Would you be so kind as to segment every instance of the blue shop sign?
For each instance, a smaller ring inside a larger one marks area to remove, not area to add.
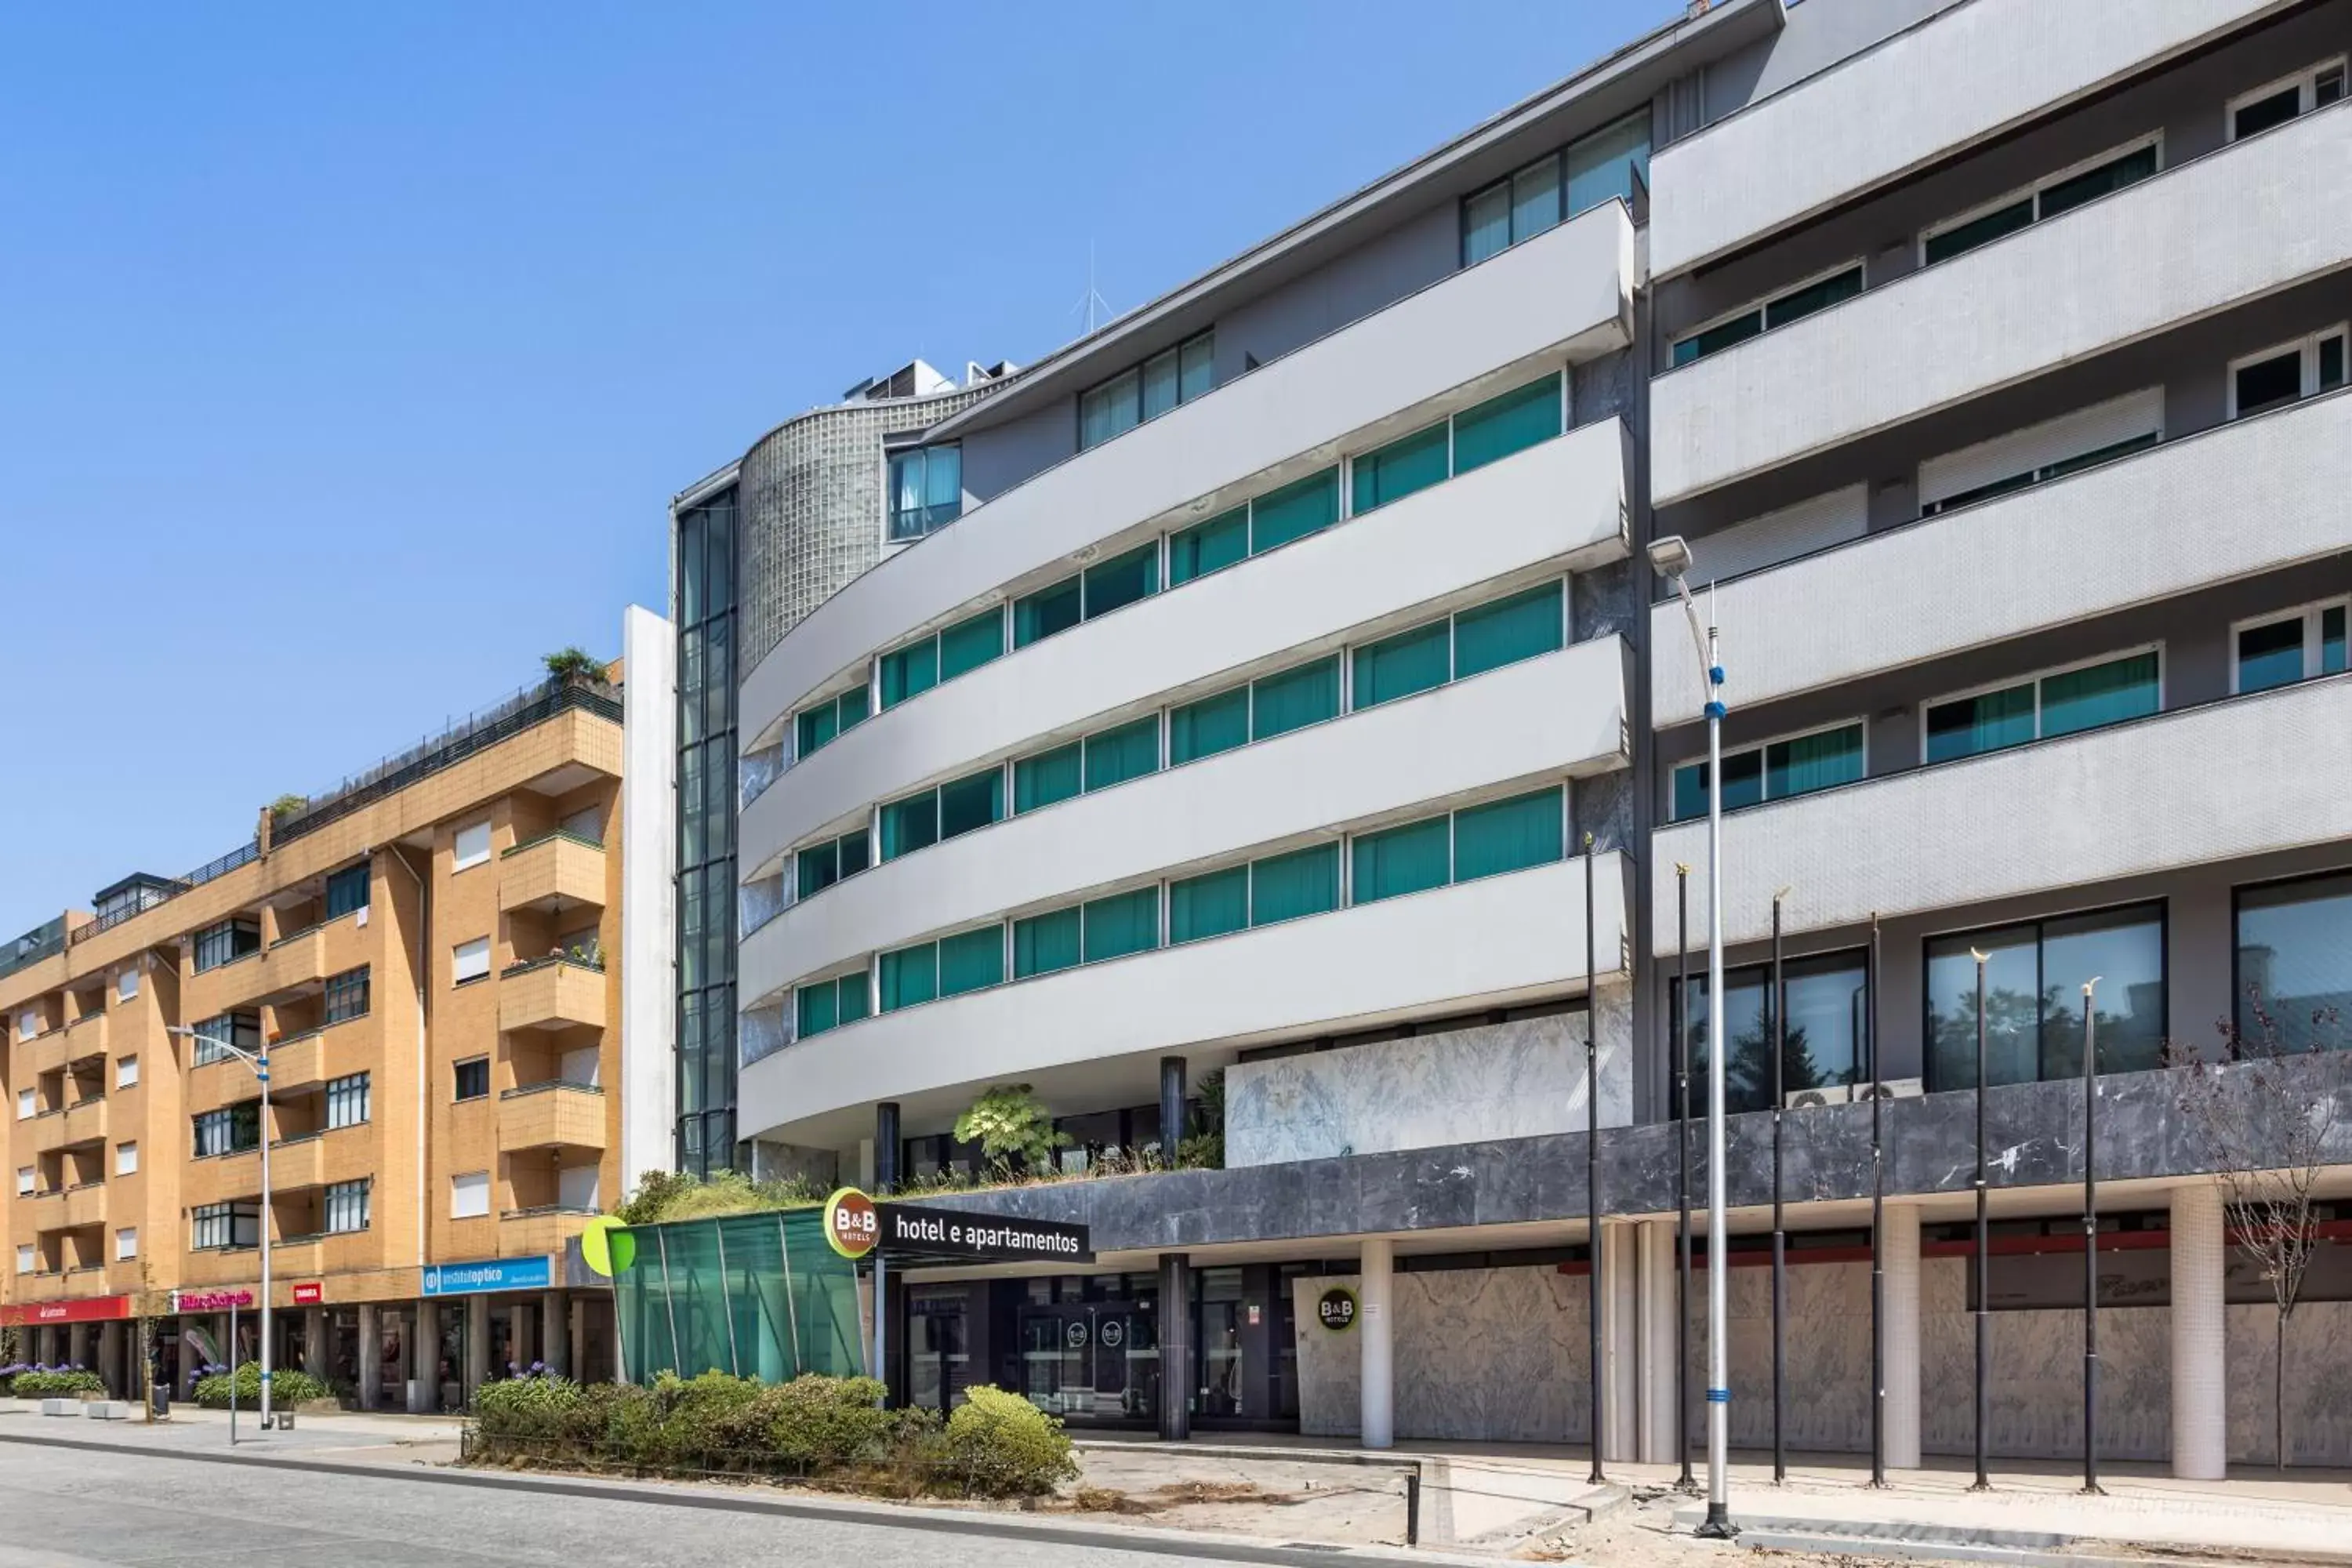
[[[433,1297],[508,1290],[544,1289],[552,1287],[551,1260],[543,1256],[534,1258],[494,1260],[428,1267],[423,1272],[423,1294]]]

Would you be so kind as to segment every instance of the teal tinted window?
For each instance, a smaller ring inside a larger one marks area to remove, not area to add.
[[[1927,760],[1932,763],[2028,742],[2034,738],[2035,686],[2031,683],[1930,706],[1927,714]],[[1727,787],[1732,775],[1727,765]]]
[[[940,786],[939,793],[938,835],[940,839],[950,838],[1001,820],[1003,815],[1003,770],[1000,767]]]
[[[1158,541],[1087,569],[1083,574],[1084,616],[1089,620],[1158,592],[1159,545]]]
[[[841,977],[837,983],[837,1016],[841,1023],[847,1024],[868,1016],[870,998],[866,973],[862,971],[856,973]]]
[[[814,708],[803,710],[797,715],[795,756],[802,757],[809,755],[836,737],[838,725],[838,711],[835,702],[830,701]]]
[[[816,984],[800,987],[796,993],[795,1037],[805,1039],[835,1027],[838,1023],[835,983],[829,980]]]
[[[1080,794],[1082,774],[1082,744],[1076,742],[1016,763],[1014,769],[1014,812],[1018,815]]]
[[[2154,713],[2158,710],[2158,658],[2152,651],[2116,661],[2045,677],[2041,683],[2041,733],[2046,737],[2075,732]]]
[[[1452,631],[1448,621],[1440,620],[1354,650],[1352,704],[1359,710],[1442,685],[1451,678]]]
[[[1170,715],[1170,765],[1174,766],[1242,745],[1249,742],[1251,694],[1246,686],[1172,710]]]
[[[1863,725],[1858,723],[1771,743],[1765,747],[1765,798],[1776,800],[1860,780],[1864,773]]]
[[[1353,840],[1352,901],[1359,905],[1402,894],[1444,886],[1450,876],[1450,825],[1447,817],[1442,816],[1358,837]]]
[[[862,684],[838,698],[836,705],[836,733],[845,732],[870,717],[868,687]]]
[[[937,791],[925,791],[919,795],[886,805],[881,811],[882,859],[887,861],[937,842],[940,837]]]
[[[880,955],[878,980],[881,1010],[887,1012],[932,1000],[939,994],[938,944],[929,942]]]
[[[1253,682],[1252,692],[1252,739],[1262,740],[1337,716],[1339,705],[1339,663],[1336,656]]]
[[[1079,624],[1083,601],[1081,578],[1075,576],[1016,601],[1013,613],[1013,647],[1024,647]]]
[[[1170,536],[1168,578],[1172,586],[1205,575],[1244,560],[1248,555],[1249,515],[1247,507],[1239,507]]]
[[[1181,943],[1244,930],[1248,923],[1249,868],[1244,865],[1171,883],[1169,918],[1171,944]]]
[[[1564,854],[1563,795],[1557,788],[1455,813],[1454,880],[1461,881],[1558,861]]]
[[[1081,912],[1073,907],[1013,922],[1013,961],[1016,979],[1076,966],[1080,961]]]
[[[938,658],[940,680],[951,679],[998,658],[1005,652],[1003,610],[993,608],[946,628],[940,636]]]
[[[927,638],[923,642],[887,654],[880,661],[881,706],[887,709],[937,685],[939,679],[939,647],[936,639]]]
[[[1251,868],[1251,925],[1259,926],[1299,917],[1330,911],[1339,906],[1339,846],[1328,844],[1253,862]]]
[[[1083,908],[1083,960],[1091,963],[1149,950],[1158,945],[1159,889],[1156,886],[1087,902]]]
[[[800,850],[797,858],[797,897],[804,899],[836,881],[840,875],[838,841],[828,841]]]
[[[945,997],[999,984],[1004,978],[1004,933],[1002,925],[993,925],[943,939],[939,943],[939,994]]]
[[[1085,789],[1097,790],[1157,771],[1160,765],[1160,720],[1156,715],[1085,739]]]
[[[1559,376],[1556,374],[1467,409],[1454,419],[1453,472],[1458,476],[1559,435],[1563,427]]]
[[[1555,582],[1493,604],[1460,613],[1455,618],[1454,648],[1454,677],[1464,679],[1488,669],[1557,650],[1564,646],[1563,588]]]
[[[844,836],[839,841],[839,875],[845,879],[862,871],[869,866],[869,837],[866,830],[862,828]]]
[[[1339,471],[1336,466],[1255,500],[1251,508],[1251,552],[1258,553],[1327,528],[1339,521]]]
[[[1442,422],[1355,458],[1351,466],[1352,510],[1359,515],[1440,482],[1448,477],[1449,440],[1447,426]]]

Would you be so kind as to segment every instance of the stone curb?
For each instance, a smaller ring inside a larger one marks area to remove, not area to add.
[[[1288,1565],[1345,1563],[1374,1568],[1496,1568],[1497,1558],[1409,1548],[1267,1542],[1202,1533],[957,1510],[909,1510],[872,1502],[691,1491],[661,1483],[427,1468],[422,1463],[383,1465],[217,1451],[155,1448],[136,1444],[0,1432],[0,1442],[331,1475],[658,1504],[952,1534],[985,1534],[1013,1539],[1198,1560]]]
[[[1895,1558],[1985,1562],[2053,1568],[2096,1564],[2098,1568],[2179,1568],[2195,1563],[2260,1563],[2352,1568],[2352,1554],[2304,1548],[2277,1552],[2258,1547],[2229,1548],[2188,1542],[2166,1542],[1903,1521],[1752,1515],[1742,1517],[1738,1543],[1745,1546]],[[1674,1512],[1676,1526],[1696,1526],[1704,1511],[1687,1506]]]

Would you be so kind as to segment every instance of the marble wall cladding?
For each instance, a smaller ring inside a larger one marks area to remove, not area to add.
[[[1228,1169],[1567,1131],[1585,1126],[1584,1017],[1577,1012],[1503,1023],[1234,1066],[1226,1076],[1225,1144]],[[1632,1121],[1630,989],[1622,983],[1600,988],[1601,1122],[1606,1128]]]
[[[2352,1467],[2352,1359],[2343,1349],[2352,1335],[2352,1301],[2305,1302],[2289,1318],[2285,1336],[2286,1440],[2291,1464]],[[2233,1464],[2276,1464],[2274,1308],[2265,1303],[2232,1305],[2226,1310],[2228,1331],[2227,1385],[2229,1414],[2229,1458]]]
[[[1787,1271],[1789,1317],[1785,1332],[1784,1442],[1791,1451],[1867,1451],[1869,1445],[1869,1271],[1866,1263],[1792,1265]],[[1772,1434],[1771,1376],[1771,1272],[1769,1267],[1741,1266],[1731,1270],[1727,1294],[1731,1400],[1730,1440],[1735,1447],[1769,1448]],[[1693,1434],[1706,1431],[1706,1310],[1705,1269],[1695,1270],[1690,1305],[1692,1363],[1686,1387]]]
[[[1399,1439],[1584,1442],[1590,1432],[1586,1282],[1547,1267],[1484,1270],[1398,1271],[1393,1277],[1395,1431]],[[1328,1331],[1317,1322],[1316,1300],[1334,1284],[1356,1288],[1356,1279],[1321,1277],[1293,1281],[1302,1433],[1317,1436],[1354,1436],[1360,1428],[1360,1352],[1358,1333]]]

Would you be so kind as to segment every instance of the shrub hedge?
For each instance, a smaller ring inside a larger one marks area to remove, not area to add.
[[[84,1369],[27,1369],[15,1373],[8,1389],[14,1397],[38,1398],[77,1397],[85,1394],[104,1394],[105,1386],[99,1373]]]
[[[553,1374],[520,1377],[486,1384],[477,1394],[466,1451],[470,1462],[561,1468],[586,1468],[789,1478],[882,1494],[1011,1498],[1045,1494],[1078,1473],[1062,1425],[1019,1397],[990,1387],[976,1387],[943,1425],[934,1411],[880,1409],[883,1386],[873,1379],[807,1375],[776,1385],[713,1372],[688,1380],[664,1373],[654,1385],[581,1384]]]
[[[260,1390],[258,1363],[247,1361],[238,1365],[234,1373],[220,1371],[199,1378],[194,1386],[194,1397],[200,1407],[224,1409],[229,1407],[233,1376],[236,1405],[245,1409],[258,1407]],[[276,1407],[292,1407],[307,1402],[334,1398],[334,1390],[323,1381],[295,1369],[272,1369],[272,1403]]]

